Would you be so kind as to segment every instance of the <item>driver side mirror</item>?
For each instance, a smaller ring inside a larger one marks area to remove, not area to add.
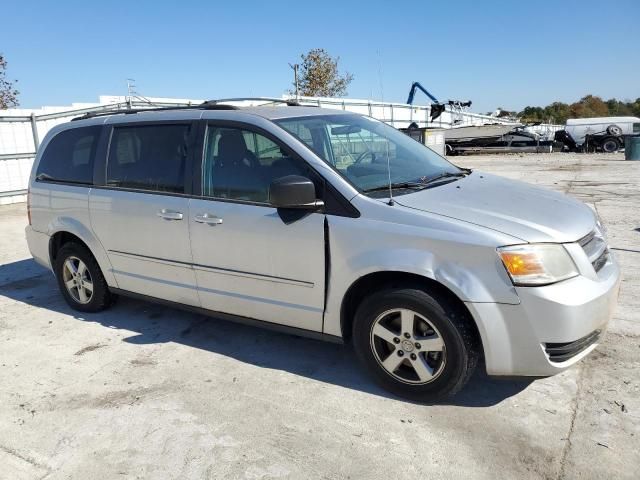
[[[296,175],[291,175],[272,180],[269,191],[269,200],[271,205],[276,208],[287,208],[316,210],[324,205],[322,201],[316,199],[315,185],[311,180],[305,177]]]

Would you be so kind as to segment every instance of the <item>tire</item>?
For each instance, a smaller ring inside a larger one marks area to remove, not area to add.
[[[610,135],[615,136],[619,136],[623,134],[621,127],[617,125],[614,124],[607,127],[606,132]]]
[[[358,306],[353,325],[353,341],[357,356],[368,372],[379,385],[398,396],[421,402],[432,402],[453,396],[464,386],[473,373],[479,357],[478,340],[467,313],[447,299],[416,287],[388,288],[368,297]],[[405,325],[413,325],[412,332],[406,332],[401,327],[407,318]],[[397,362],[401,362],[391,373],[385,365],[393,367]]]
[[[58,251],[54,265],[54,272],[57,279],[59,288],[68,305],[73,309],[84,312],[99,312],[109,307],[113,299],[110,293],[105,279],[97,262],[89,250],[81,244],[71,242],[63,245]],[[76,285],[70,288],[66,285],[70,284]],[[76,271],[72,272],[74,267]]]
[[[618,139],[613,137],[607,137],[602,141],[601,146],[603,152],[608,153],[613,153],[619,150],[621,146],[621,145]]]

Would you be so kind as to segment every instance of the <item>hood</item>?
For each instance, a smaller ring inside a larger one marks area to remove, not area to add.
[[[573,242],[585,236],[595,228],[596,216],[588,206],[563,194],[522,182],[480,172],[474,170],[470,175],[450,183],[393,198],[397,203],[407,207],[453,218],[499,231],[527,242]]]

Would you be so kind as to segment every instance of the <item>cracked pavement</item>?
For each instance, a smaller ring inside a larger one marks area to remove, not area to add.
[[[533,381],[488,379],[479,369],[466,389],[447,404],[419,405],[395,398],[373,385],[356,364],[355,357],[348,348],[242,326],[122,297],[113,309],[97,314],[80,315],[66,307],[52,276],[30,260],[23,232],[26,221],[24,204],[0,207],[0,463],[0,479],[123,478],[366,479],[389,478],[516,478],[533,479],[636,478],[640,460],[640,162],[624,162],[621,155],[542,154],[467,156],[450,158],[456,164],[547,186],[594,205],[608,227],[609,242],[624,271],[619,306],[603,342],[593,354],[560,376]]]

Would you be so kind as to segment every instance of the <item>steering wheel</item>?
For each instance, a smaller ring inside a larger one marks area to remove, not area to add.
[[[355,160],[354,164],[359,164],[365,158],[369,156],[371,157],[371,163],[375,162],[376,156],[374,152],[370,150],[367,150],[358,155],[358,156]]]

